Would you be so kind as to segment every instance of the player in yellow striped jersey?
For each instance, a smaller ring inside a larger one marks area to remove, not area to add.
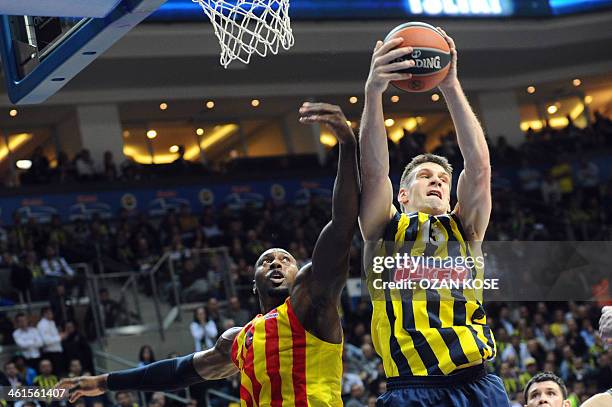
[[[372,337],[389,379],[386,393],[378,399],[379,406],[471,406],[510,406],[500,378],[486,373],[485,362],[495,356],[495,342],[482,305],[482,292],[464,287],[457,289],[398,288],[398,286],[375,284],[376,279],[391,283],[439,277],[450,279],[481,278],[483,271],[478,242],[484,238],[491,211],[491,170],[488,149],[483,131],[463,92],[457,76],[457,52],[453,40],[442,30],[438,29],[451,48],[451,65],[448,75],[439,85],[454,123],[459,146],[464,160],[464,169],[459,176],[457,191],[458,202],[452,210],[450,202],[452,168],[444,157],[426,154],[415,157],[402,174],[398,196],[401,212],[393,206],[393,189],[389,176],[389,157],[387,136],[384,121],[382,96],[391,81],[408,79],[411,75],[402,71],[413,66],[411,47],[399,48],[402,39],[376,43],[366,87],[366,95],[360,135],[361,167],[363,187],[359,221],[366,245],[364,252],[368,284],[373,303]],[[449,258],[458,263],[471,258],[472,264],[461,270],[452,266],[429,265],[431,260]],[[392,262],[375,272],[373,267],[378,259],[397,258],[397,254],[409,259],[398,265]]]
[[[82,396],[96,396],[107,390],[133,390],[150,391],[179,389],[206,380],[222,378],[241,372],[240,392],[241,406],[301,406],[342,406],[341,391],[343,334],[339,315],[340,295],[348,276],[348,262],[352,238],[357,227],[359,199],[359,179],[357,165],[355,137],[339,107],[321,103],[305,103],[300,110],[301,123],[323,123],[332,129],[340,144],[338,170],[332,198],[332,219],[321,232],[315,246],[311,262],[299,269],[295,258],[285,250],[276,248],[265,251],[255,264],[254,291],[258,296],[263,315],[258,315],[244,327],[233,328],[223,333],[214,348],[179,358],[161,361],[139,368],[97,376],[62,380],[59,386],[71,389],[71,403]]]

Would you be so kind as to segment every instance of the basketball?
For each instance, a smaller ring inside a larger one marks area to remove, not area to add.
[[[393,85],[402,90],[410,92],[426,92],[437,86],[446,76],[450,67],[451,59],[450,49],[444,37],[432,26],[428,24],[420,22],[409,22],[398,26],[389,33],[385,39],[385,42],[397,38],[403,38],[403,43],[398,47],[403,47],[410,46],[414,48],[411,58],[415,60],[415,66],[399,72],[406,73],[410,73],[413,75],[411,79],[391,82]]]

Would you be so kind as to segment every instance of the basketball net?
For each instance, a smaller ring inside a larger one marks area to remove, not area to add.
[[[266,57],[268,53],[277,54],[280,48],[287,50],[295,44],[290,24],[289,11],[289,0],[191,0],[200,4],[213,26],[221,47],[220,64],[226,68],[234,59],[248,64],[252,55],[256,53],[262,57]]]

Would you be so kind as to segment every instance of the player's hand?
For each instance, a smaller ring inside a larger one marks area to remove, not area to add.
[[[457,68],[457,52],[455,44],[453,39],[440,27],[435,27],[438,31],[444,38],[448,44],[450,49],[451,57],[451,64],[447,75],[444,80],[440,82],[438,86],[440,89],[442,91],[455,85],[458,83]]]
[[[605,306],[602,310],[602,314],[599,321],[599,330],[601,338],[608,341],[607,342],[612,344],[612,306]]]
[[[413,67],[416,63],[411,59],[407,59],[400,62],[392,62],[400,58],[408,57],[413,51],[413,47],[408,47],[396,48],[403,42],[403,38],[397,38],[386,42],[378,41],[375,47],[371,61],[370,72],[366,84],[366,94],[382,94],[388,87],[391,81],[411,79],[412,75],[408,73],[401,73],[397,72]]]
[[[334,134],[340,143],[356,143],[356,138],[344,114],[339,106],[323,103],[304,102],[299,111],[300,116],[299,120],[301,123],[308,124],[318,123],[327,125]]]
[[[107,389],[106,381],[107,375],[101,375],[97,376],[83,376],[79,377],[62,379],[54,388],[66,388],[69,392],[69,402],[74,403],[81,397],[92,397],[104,394]]]

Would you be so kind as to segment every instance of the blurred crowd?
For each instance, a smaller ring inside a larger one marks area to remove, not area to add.
[[[9,273],[11,286],[0,288],[4,305],[25,300],[49,300],[51,304],[36,321],[32,315],[0,316],[1,344],[17,344],[21,353],[4,367],[8,383],[51,382],[60,377],[94,369],[85,351],[86,339],[96,337],[90,327],[76,328],[73,306],[85,293],[85,276],[71,264],[94,259],[92,270],[99,273],[101,265],[113,272],[113,266],[140,275],[147,272],[165,252],[173,262],[174,281],[165,267],[158,276],[163,299],[173,303],[173,283],[178,284],[180,301],[207,304],[195,310],[190,328],[195,350],[208,349],[227,327],[242,325],[258,312],[258,305],[252,293],[253,265],[260,254],[269,247],[285,247],[301,264],[307,263],[319,232],[332,216],[329,198],[312,197],[309,203],[297,205],[269,201],[260,206],[251,203],[240,209],[229,207],[205,207],[196,214],[187,204],[158,218],[122,210],[114,219],[93,218],[64,224],[57,215],[47,224],[38,223],[34,218],[24,219],[15,213],[12,224],[0,226],[0,269]],[[606,177],[596,162],[596,155],[612,147],[612,121],[597,114],[592,125],[580,130],[571,123],[559,131],[546,126],[540,131],[527,131],[525,143],[517,148],[507,145],[502,137],[491,149],[494,172],[506,173],[509,168],[515,177],[494,177],[494,208],[486,240],[612,240],[612,180]],[[610,386],[612,382],[612,350],[606,350],[596,333],[600,307],[597,303],[540,303],[508,304],[487,303],[487,311],[496,334],[498,355],[491,367],[500,376],[515,405],[522,405],[521,390],[533,374],[544,369],[555,372],[568,382],[574,406],[587,397]],[[369,406],[386,388],[385,373],[372,345],[369,323],[371,310],[367,302],[350,299],[345,292],[343,303],[345,335],[343,394],[347,407]],[[408,159],[424,150],[425,135],[414,134],[391,146],[391,159],[397,172]],[[110,328],[130,319],[123,306],[104,289],[99,290],[104,326]],[[447,156],[458,171],[463,166],[454,136],[446,136],[434,152]],[[208,387],[238,395],[236,377],[202,385],[191,394],[197,404]],[[139,400],[128,393],[115,395],[120,407],[134,407],[134,403],[165,405],[158,397]],[[360,278],[360,240],[356,232],[350,263],[350,276]],[[227,293],[226,279],[233,281],[237,293]],[[227,254],[203,250],[226,246]],[[213,398],[214,405],[228,404]],[[103,173],[116,174],[107,168]]]

